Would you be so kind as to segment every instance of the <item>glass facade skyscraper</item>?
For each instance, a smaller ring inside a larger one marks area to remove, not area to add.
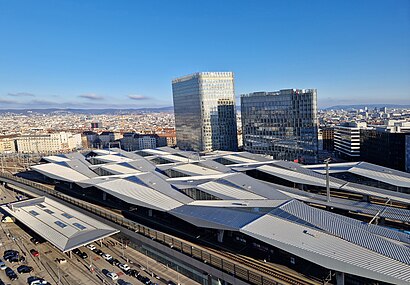
[[[233,151],[237,150],[237,137],[236,114],[234,87],[234,77],[232,72],[201,72],[178,78],[172,81],[172,85],[174,106],[177,146],[181,149],[186,150],[208,151],[215,150],[228,150]]]
[[[243,143],[244,150],[254,153],[270,155],[275,159],[288,160],[297,160],[304,163],[317,163],[318,145],[317,95],[317,89],[288,89],[274,92],[258,92],[241,95],[241,115],[242,121]]]

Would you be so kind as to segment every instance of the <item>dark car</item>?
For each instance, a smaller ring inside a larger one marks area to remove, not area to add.
[[[176,283],[170,280],[169,280],[167,284],[170,285],[178,285]]]
[[[6,250],[5,252],[4,250],[4,255],[11,254],[12,253],[19,252],[15,250]]]
[[[34,237],[33,237],[29,240],[36,245],[40,243],[40,241]]]
[[[139,274],[139,271],[135,269],[130,269],[130,270],[126,272],[126,274],[132,276],[136,278]]]
[[[104,255],[104,252],[100,250],[99,249],[97,253],[96,251],[97,254],[101,256]]]
[[[138,280],[147,285],[151,284],[152,283],[150,279],[150,278],[140,275],[138,275],[137,278]]]
[[[20,274],[25,273],[29,273],[33,271],[33,267],[24,265],[22,265],[17,268],[17,272]]]
[[[82,252],[78,255],[83,259],[89,258],[88,257],[88,256],[86,252]]]
[[[72,250],[73,253],[77,255],[80,255],[81,253],[81,251],[77,248],[76,248]]]
[[[6,260],[8,260],[13,257],[18,256],[19,252],[14,250],[8,250],[6,251],[5,252],[3,258]]]
[[[5,285],[5,284],[0,278],[0,285]]]
[[[13,281],[14,280],[18,279],[18,277],[14,271],[9,267],[8,268],[7,267],[5,271],[6,275],[10,278],[9,279]]]
[[[9,262],[12,263],[20,262],[25,260],[26,259],[22,256],[21,256],[15,255],[17,256],[14,256],[8,259]]]
[[[108,261],[115,266],[118,266],[120,263],[121,262],[117,259],[112,259]]]

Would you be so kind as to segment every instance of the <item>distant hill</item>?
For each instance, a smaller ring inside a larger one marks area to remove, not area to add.
[[[169,112],[173,112],[174,110],[173,106],[167,106],[169,107],[149,108],[125,109],[76,109],[72,108],[62,109],[58,108],[40,109],[0,109],[0,114],[8,113],[23,114],[38,113],[42,114],[61,113],[87,114],[92,114],[96,115],[105,114],[131,113],[148,113]]]
[[[357,104],[353,105],[339,105],[323,108],[320,109],[325,110],[335,110],[346,109],[344,110],[353,109],[363,109],[366,107],[369,109],[380,108],[384,107],[391,108],[410,108],[410,105],[390,104]]]

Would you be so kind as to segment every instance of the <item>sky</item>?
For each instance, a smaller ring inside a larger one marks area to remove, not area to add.
[[[199,71],[234,71],[236,95],[258,91],[272,91],[289,88],[317,88],[319,107],[339,105],[368,103],[410,104],[410,0],[370,0],[300,1],[292,0],[244,1],[238,0],[176,1],[164,1],[46,0],[0,0],[0,109],[19,108],[131,108],[172,106],[172,79]]]

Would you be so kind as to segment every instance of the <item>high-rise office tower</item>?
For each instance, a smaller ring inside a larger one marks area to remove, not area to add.
[[[244,150],[254,153],[272,155],[274,159],[298,161],[305,163],[313,163],[317,162],[318,144],[317,96],[317,89],[289,89],[272,92],[258,92],[241,95],[241,115],[242,121],[243,143]]]
[[[194,74],[178,78],[172,81],[175,120],[177,145],[180,149],[187,150],[207,151],[216,150],[228,150],[233,151],[237,150],[237,137],[236,114],[234,87],[234,78],[232,72],[200,72]]]

